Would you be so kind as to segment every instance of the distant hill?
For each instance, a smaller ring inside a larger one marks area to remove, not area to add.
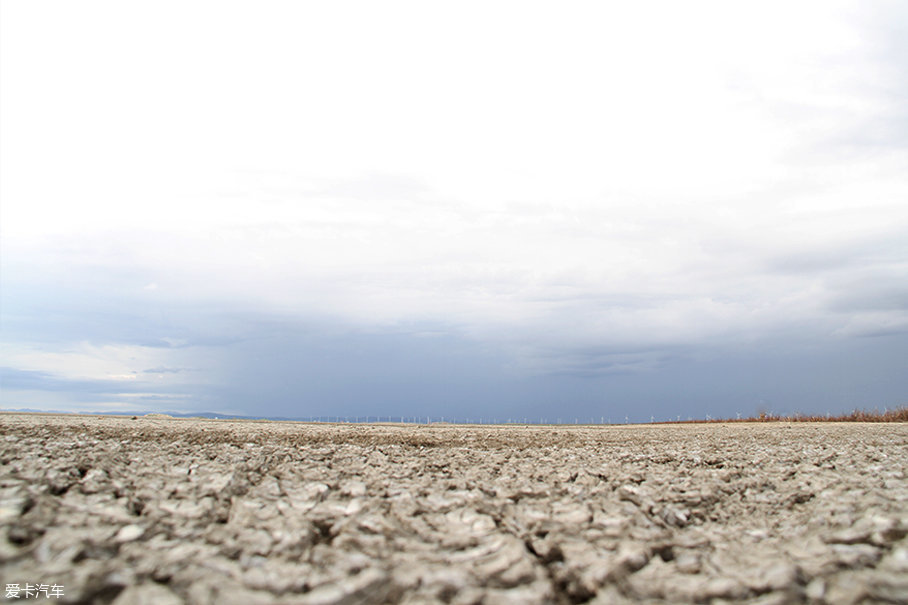
[[[170,411],[141,410],[137,411],[93,411],[77,412],[58,410],[42,410],[26,408],[0,408],[0,411],[9,412],[58,414],[87,415],[136,416],[156,415],[161,416],[168,416],[178,418],[236,419],[249,420],[264,419],[282,421],[302,421],[302,418],[249,416],[211,412],[191,412],[185,413]]]

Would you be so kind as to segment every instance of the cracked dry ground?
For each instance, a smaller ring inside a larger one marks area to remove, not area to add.
[[[378,426],[0,414],[0,573],[3,583],[54,583],[65,586],[64,603],[242,604],[694,602],[809,603],[908,602],[908,424],[755,424],[605,427]]]

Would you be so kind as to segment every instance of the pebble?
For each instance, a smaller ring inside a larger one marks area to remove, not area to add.
[[[145,530],[142,526],[136,525],[128,525],[121,528],[117,533],[114,538],[115,541],[121,543],[130,542],[139,538],[144,534]]]

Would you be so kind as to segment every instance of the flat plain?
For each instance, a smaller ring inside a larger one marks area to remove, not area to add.
[[[0,420],[0,575],[3,583],[62,585],[61,603],[174,604],[533,603],[716,602],[779,603],[908,603],[908,424],[793,423],[585,426],[358,425],[1,413]]]

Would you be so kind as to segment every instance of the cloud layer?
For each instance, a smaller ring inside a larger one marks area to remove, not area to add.
[[[230,411],[418,413],[420,409],[481,411],[639,410],[641,403],[668,415],[746,406],[895,405],[908,385],[890,360],[905,357],[908,316],[908,164],[904,9],[899,4],[821,3],[742,6],[658,3],[629,7],[504,3],[430,7],[421,4],[253,5],[160,4],[146,9],[101,3],[59,4],[51,16],[27,5],[4,6],[2,68],[2,317],[4,406],[128,404],[141,397],[163,397],[167,405]],[[764,378],[752,379],[751,368],[767,368]]]

